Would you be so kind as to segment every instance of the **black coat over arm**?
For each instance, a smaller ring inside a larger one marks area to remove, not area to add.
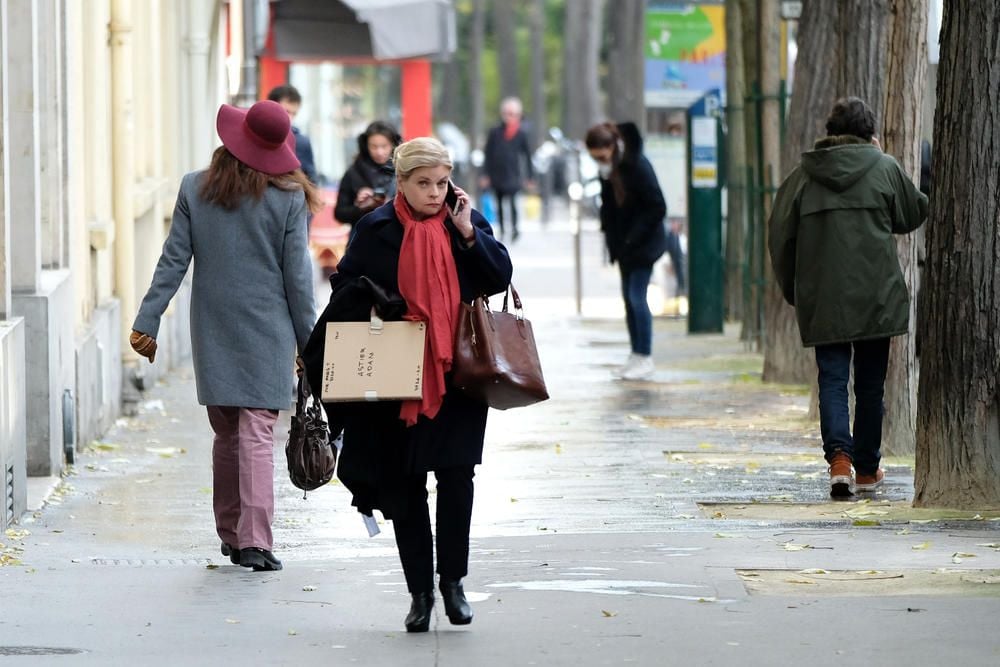
[[[343,428],[344,440],[337,475],[354,496],[353,504],[365,515],[378,508],[388,519],[404,511],[401,480],[405,475],[456,466],[481,464],[488,407],[465,395],[450,383],[450,374],[446,376],[447,390],[440,412],[433,420],[422,416],[416,425],[407,428],[399,418],[400,402],[324,403],[334,436]],[[390,201],[359,221],[356,232],[331,281],[333,288],[330,303],[320,318],[303,355],[310,385],[320,387],[326,322],[367,320],[372,305],[379,304],[382,315],[399,320],[398,260],[404,232]],[[472,212],[476,241],[468,248],[449,218],[445,223],[450,233],[462,300],[469,303],[479,295],[503,292],[510,282],[512,267],[506,248],[493,237],[490,225],[477,211]],[[382,290],[371,290],[364,278]]]

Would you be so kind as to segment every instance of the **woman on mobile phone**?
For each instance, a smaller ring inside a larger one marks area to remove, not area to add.
[[[337,220],[346,224],[354,224],[369,212],[392,198],[396,191],[393,167],[391,159],[393,151],[401,142],[401,137],[393,126],[383,121],[373,121],[358,138],[358,154],[341,179],[334,215]]]
[[[450,373],[461,302],[506,290],[513,270],[507,250],[493,235],[489,223],[471,206],[467,192],[450,185],[452,162],[448,151],[437,139],[422,137],[401,144],[394,153],[397,193],[391,203],[362,218],[333,279],[331,300],[317,327],[325,327],[324,318],[344,318],[348,310],[366,317],[373,304],[370,298],[350,296],[360,283],[371,287],[386,300],[405,301],[405,318],[427,322],[421,400],[325,404],[333,435],[344,432],[337,476],[353,496],[353,504],[368,517],[377,509],[392,523],[412,606],[404,622],[407,632],[427,632],[434,602],[435,547],[428,508],[427,473],[433,471],[437,481],[436,569],[446,614],[452,624],[463,625],[472,622],[472,610],[465,597],[462,580],[467,575],[474,469],[481,462],[488,407],[453,386]],[[323,361],[306,353],[307,374],[319,381]],[[446,203],[453,191],[455,205]]]

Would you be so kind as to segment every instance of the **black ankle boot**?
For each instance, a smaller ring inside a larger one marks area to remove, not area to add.
[[[430,592],[424,593],[415,593],[411,595],[412,598],[410,610],[404,622],[405,626],[407,632],[427,632],[429,628],[430,619],[434,603],[434,595]]]
[[[439,587],[445,607],[446,614],[453,625],[462,625],[471,624],[473,617],[473,613],[465,595],[461,580],[448,580],[441,578]]]

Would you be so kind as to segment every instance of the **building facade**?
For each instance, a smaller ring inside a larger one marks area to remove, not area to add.
[[[156,364],[141,364],[126,342],[133,316],[152,275],[170,221],[176,189],[183,173],[206,165],[216,144],[214,113],[229,94],[226,54],[231,46],[229,2],[207,0],[0,0],[0,103],[2,107],[0,187],[0,468],[3,480],[0,528],[15,520],[26,508],[28,476],[58,476],[77,451],[101,436],[139,397],[139,389],[189,355],[187,287],[183,287],[164,321]]]

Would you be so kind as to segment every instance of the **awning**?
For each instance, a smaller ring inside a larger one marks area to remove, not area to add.
[[[454,11],[450,0],[273,0],[273,14],[274,58],[287,61],[330,60],[360,58],[374,58],[380,60],[391,60],[415,58],[446,59],[456,48]]]

